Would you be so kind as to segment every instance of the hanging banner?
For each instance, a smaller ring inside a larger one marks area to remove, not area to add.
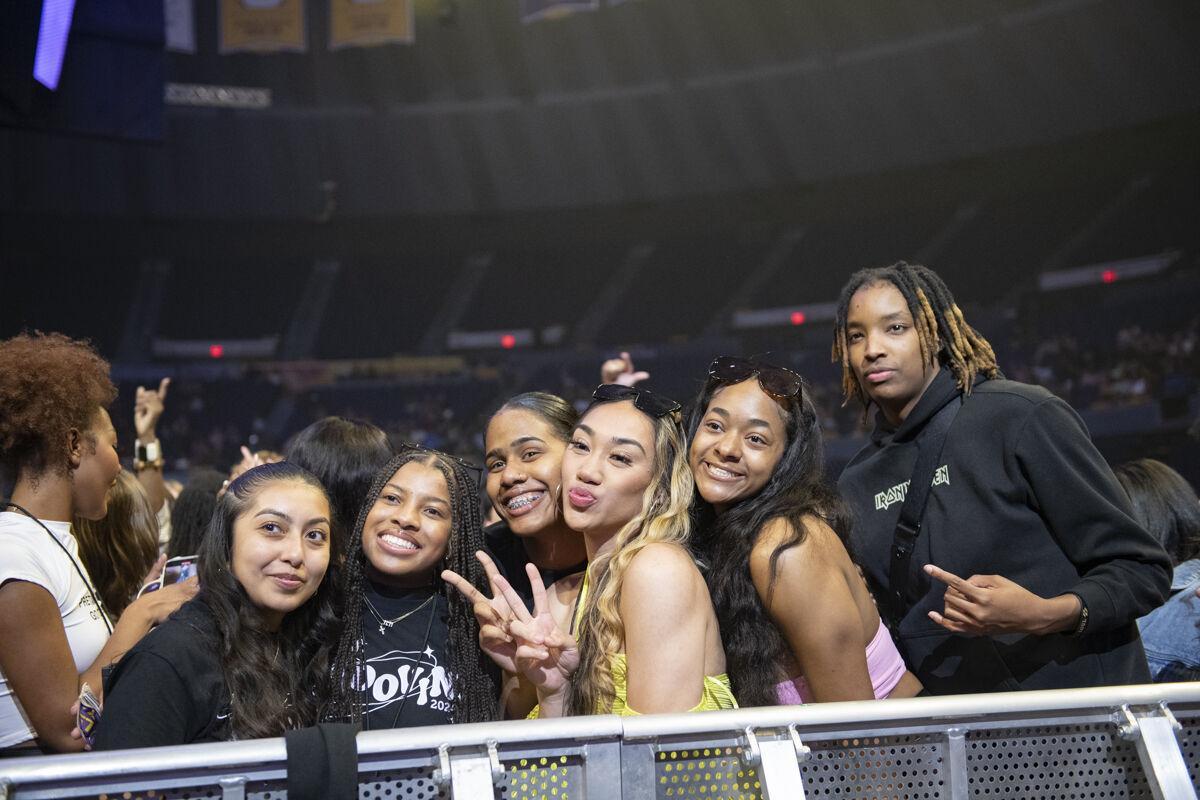
[[[220,0],[220,19],[219,23],[220,39],[219,51],[223,53],[246,52],[302,52],[306,50],[305,8],[303,0]]]
[[[346,47],[369,46],[397,43],[412,43],[414,39],[414,0],[330,0],[330,34],[329,49],[334,50]]]
[[[599,0],[520,0],[520,17],[522,22],[526,24],[543,20],[559,18],[578,11],[593,11],[599,9]]]
[[[194,10],[192,0],[164,0],[165,42],[168,51],[192,54],[196,53],[196,44],[194,20]]]

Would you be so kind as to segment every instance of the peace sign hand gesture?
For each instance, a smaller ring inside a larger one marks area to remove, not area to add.
[[[536,567],[530,563],[526,566],[534,596],[534,610],[532,615],[520,597],[484,552],[477,552],[476,556],[484,567],[493,595],[490,599],[481,593],[464,578],[449,570],[442,572],[442,578],[451,584],[471,602],[480,626],[480,646],[503,670],[522,675],[538,689],[539,695],[561,693],[580,662],[574,638],[561,630],[550,612],[545,586]]]

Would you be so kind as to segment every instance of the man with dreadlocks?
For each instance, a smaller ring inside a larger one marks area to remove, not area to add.
[[[837,310],[833,360],[842,364],[844,394],[878,410],[871,440],[846,466],[838,485],[856,517],[852,544],[909,666],[931,694],[1148,683],[1149,675],[1135,620],[1162,603],[1169,587],[1169,559],[1153,538],[1132,519],[1126,497],[1073,409],[1044,389],[1003,379],[990,344],[967,323],[943,280],[928,268],[903,263],[856,272],[842,291]]]

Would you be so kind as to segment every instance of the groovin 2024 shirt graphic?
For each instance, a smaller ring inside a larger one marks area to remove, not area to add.
[[[364,726],[371,730],[450,723],[454,695],[453,676],[450,671],[448,647],[448,610],[444,596],[439,591],[430,602],[430,590],[398,591],[368,583],[363,594],[372,607],[364,606],[362,620],[364,668]],[[385,620],[398,620],[390,625],[380,621]]]

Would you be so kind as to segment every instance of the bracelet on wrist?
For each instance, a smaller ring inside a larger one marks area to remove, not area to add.
[[[1089,612],[1086,603],[1081,596],[1072,592],[1071,594],[1079,600],[1080,604],[1080,610],[1078,620],[1073,630],[1070,631],[1068,635],[1072,637],[1077,637],[1082,635],[1086,630],[1089,620]]]
[[[164,462],[161,446],[157,438],[144,443],[139,440],[135,443],[135,455],[133,463],[133,468],[136,473],[147,469],[162,469]]]

